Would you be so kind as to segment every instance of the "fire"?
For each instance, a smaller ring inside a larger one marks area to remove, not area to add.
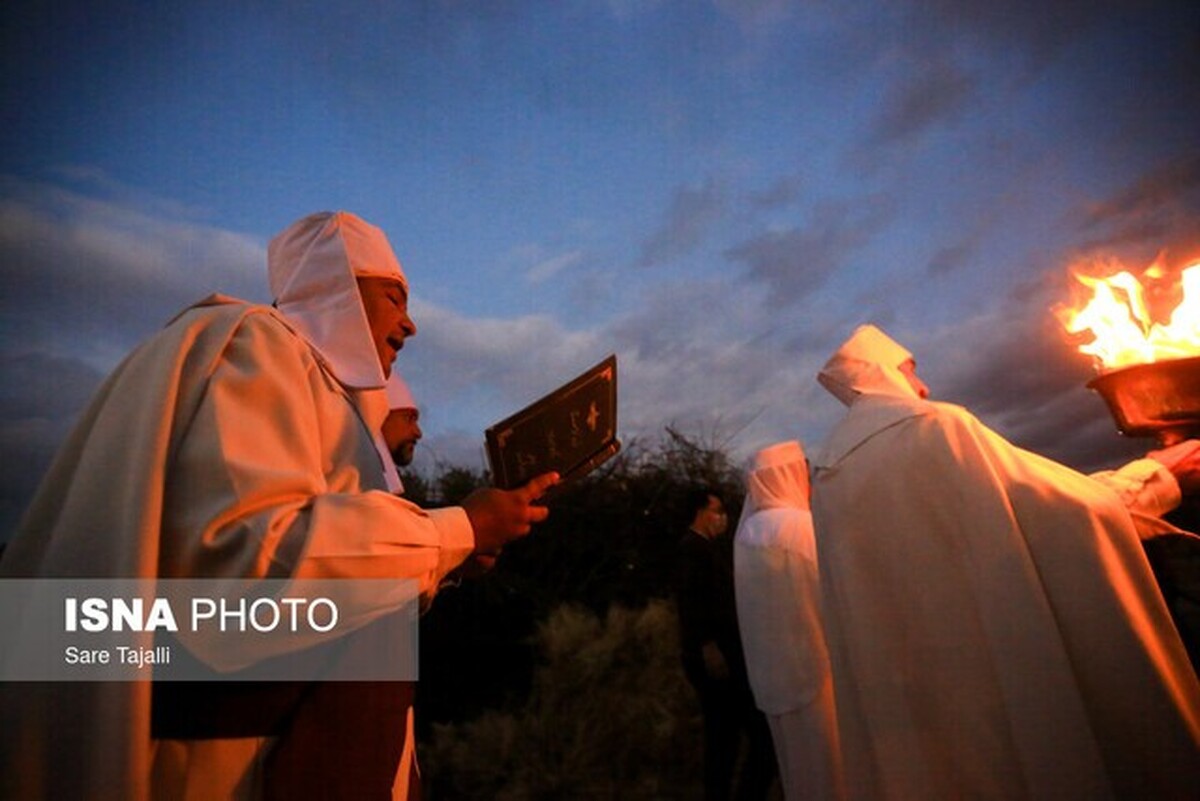
[[[1078,347],[1081,352],[1093,355],[1102,371],[1138,364],[1170,360],[1200,355],[1200,261],[1181,271],[1178,288],[1183,296],[1167,315],[1157,315],[1159,320],[1166,318],[1165,322],[1156,321],[1151,309],[1158,304],[1148,302],[1147,295],[1162,295],[1164,272],[1157,263],[1143,273],[1146,283],[1125,269],[1102,279],[1076,272],[1074,277],[1092,292],[1082,308],[1060,307],[1055,312],[1070,334],[1093,333],[1093,340]],[[1167,290],[1173,298],[1175,287],[1169,286]]]

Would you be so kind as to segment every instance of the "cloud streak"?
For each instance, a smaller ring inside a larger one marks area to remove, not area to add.
[[[1200,212],[1200,155],[1190,153],[1153,168],[1112,196],[1086,205],[1079,215],[1081,228],[1093,237],[1083,246],[1088,249],[1113,249],[1131,246],[1146,246],[1200,256],[1200,231],[1196,231],[1196,220]]]
[[[642,247],[639,264],[646,267],[653,266],[689,255],[698,248],[726,214],[729,201],[725,189],[712,179],[697,187],[681,187],[676,189],[661,225],[648,236]]]
[[[5,456],[0,462],[0,541],[13,528],[51,460],[53,454],[80,410],[99,384],[103,376],[102,372],[78,360],[44,353],[15,355],[6,352],[0,354],[0,451]]]
[[[1118,437],[1115,426],[1100,397],[1085,387],[1094,374],[1089,358],[1075,350],[1049,309],[1063,297],[1061,280],[1047,280],[1028,290],[1013,293],[992,309],[972,316],[930,338],[926,345],[933,361],[918,359],[936,397],[964,405],[1020,446],[1088,471],[1114,466],[1152,443],[1132,441]]]
[[[894,84],[889,91],[867,143],[869,147],[909,141],[937,125],[952,122],[965,111],[978,87],[978,79],[951,62],[937,62],[924,65],[918,72]]]
[[[848,265],[858,251],[889,223],[892,214],[889,204],[880,196],[854,202],[842,201],[819,203],[813,211],[809,220],[803,225],[763,232],[727,250],[725,256],[747,267],[749,278],[767,285],[773,305],[783,305],[800,300],[825,284],[834,273]]]
[[[0,183],[0,251],[7,269],[0,275],[0,305],[5,327],[19,333],[24,346],[53,347],[65,352],[89,353],[103,361],[103,354],[124,350],[162,324],[184,306],[216,291],[265,300],[265,248],[254,239],[215,228],[163,218],[51,186],[7,180]]]

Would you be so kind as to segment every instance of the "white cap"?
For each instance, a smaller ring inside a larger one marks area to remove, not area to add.
[[[397,370],[393,368],[386,385],[386,392],[389,411],[401,409],[416,409],[417,405],[409,387]]]

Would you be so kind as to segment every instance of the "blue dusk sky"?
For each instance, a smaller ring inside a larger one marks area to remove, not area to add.
[[[1142,268],[1162,253],[1173,268],[1200,256],[1200,3],[1105,0],[646,0],[156,3],[9,1],[0,10],[4,122],[0,150],[0,532],[8,532],[80,408],[116,361],[184,306],[215,290],[266,303],[265,255],[268,238],[302,215],[322,209],[348,209],[385,229],[409,276],[418,332],[397,361],[422,405],[425,433],[416,466],[482,465],[482,429],[609,354],[619,356],[623,440],[653,439],[668,424],[744,456],[770,442],[796,436],[815,449],[843,410],[813,379],[820,365],[857,324],[874,321],[912,350],[935,397],[963,404],[1014,441],[1087,470],[1151,445],[1119,438],[1101,401],[1084,387],[1093,367],[1067,343],[1050,309],[1069,292],[1068,268],[1081,259],[1113,257]]]

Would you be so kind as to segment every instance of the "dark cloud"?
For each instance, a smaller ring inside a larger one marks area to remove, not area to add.
[[[98,385],[103,375],[101,371],[77,359],[43,353],[0,352],[0,373],[5,377],[0,392],[0,419],[35,419],[61,420],[73,418]]]
[[[786,17],[792,10],[792,6],[796,5],[795,0],[714,0],[713,4],[717,10],[733,19],[744,27],[773,24]]]
[[[871,146],[911,140],[936,125],[952,121],[960,115],[970,103],[977,86],[977,79],[950,61],[923,65],[916,73],[892,85],[868,142]]]
[[[1076,351],[1049,310],[1060,284],[1048,281],[1034,290],[1015,292],[993,311],[959,324],[928,341],[917,359],[936,397],[965,406],[1016,444],[1085,471],[1115,466],[1135,451],[1150,448],[1150,441],[1131,441],[1118,435],[1114,423],[1101,398],[1085,386],[1094,374],[1089,359]]]
[[[727,212],[728,199],[726,190],[714,181],[710,180],[698,187],[681,187],[676,190],[661,226],[650,235],[643,244],[639,263],[643,266],[653,266],[687,255],[695,250]]]
[[[1024,448],[1048,457],[1086,473],[1115,468],[1157,446],[1152,438],[1131,438],[1121,435],[1100,396],[1081,385],[1040,408],[1036,415],[1020,423],[1010,421],[1005,424],[1005,432],[1013,442]]]
[[[729,257],[748,266],[751,277],[767,284],[779,302],[803,297],[826,282],[833,269],[841,265],[844,258],[841,253],[846,232],[835,228],[801,230],[793,228],[781,231],[768,231],[727,251]]]
[[[875,197],[856,202],[828,202],[818,205],[806,226],[765,232],[726,251],[726,256],[747,266],[750,277],[767,285],[774,304],[781,305],[798,300],[822,286],[832,274],[849,263],[857,251],[870,241],[892,218],[891,206],[881,198]]]
[[[0,353],[0,374],[4,377],[0,389],[0,452],[5,456],[0,462],[0,540],[6,540],[13,529],[71,424],[99,384],[102,374],[94,368],[77,360],[40,353],[5,353]]]
[[[1188,153],[1183,156],[1154,168],[1111,197],[1087,205],[1080,214],[1080,226],[1093,237],[1082,247],[1090,249],[1145,245],[1178,253],[1195,251],[1200,244],[1200,233],[1195,225],[1200,212],[1200,155]]]
[[[762,191],[751,193],[749,197],[749,204],[752,209],[758,211],[768,211],[786,207],[795,203],[801,198],[804,182],[799,176],[786,176],[779,179]]]
[[[1200,155],[1188,154],[1174,162],[1160,166],[1139,178],[1136,182],[1109,199],[1092,205],[1087,215],[1087,224],[1094,226],[1122,218],[1141,216],[1155,213],[1165,207],[1176,205],[1182,200],[1200,191]]]
[[[1043,408],[1052,406],[1059,397],[1085,384],[1091,374],[1088,358],[1073,352],[1060,328],[1046,307],[1031,310],[1019,309],[1011,316],[998,313],[974,324],[957,327],[952,336],[953,346],[969,352],[945,388],[947,395],[957,398],[977,412],[1001,418],[1009,425],[1018,426],[1037,415]]]
[[[852,166],[876,169],[897,164],[893,153],[879,153],[879,147],[913,142],[932,132],[953,134],[953,143],[939,138],[937,158],[953,158],[955,146],[975,160],[1002,157],[1001,149],[990,153],[981,147],[985,139],[972,133],[980,120],[993,120],[995,140],[1003,149],[1023,147],[1049,130],[1057,131],[1061,147],[1087,147],[1112,170],[1150,154],[1166,154],[1183,149],[1192,152],[1200,113],[1200,45],[1200,5],[1182,0],[1079,0],[991,2],[987,0],[910,0],[870,16],[891,22],[860,26],[859,36],[875,47],[874,69],[890,83],[873,123],[851,156]],[[1144,218],[1137,223],[1143,237],[1150,238],[1162,229],[1162,219]],[[1029,123],[1031,113],[1047,112],[1037,129]],[[1027,105],[1035,97],[1039,111]]]
[[[928,27],[937,36],[962,36],[978,44],[1003,49],[1017,48],[1034,68],[1048,62],[1072,41],[1084,35],[1095,25],[1123,14],[1138,15],[1157,9],[1185,8],[1186,3],[1176,0],[1161,2],[1138,0],[1016,0],[1000,3],[989,0],[911,0],[913,23]]]
[[[975,252],[975,245],[966,243],[959,243],[942,247],[931,257],[926,269],[929,275],[936,277],[941,277],[958,270],[965,266]]]
[[[652,294],[643,305],[613,323],[604,336],[615,343],[621,365],[622,427],[630,434],[656,436],[666,424],[675,424],[687,430],[716,430],[737,440],[731,443],[740,454],[753,447],[757,439],[782,439],[781,431],[794,436],[823,430],[824,425],[814,425],[811,410],[805,399],[820,392],[814,380],[816,361],[809,353],[789,352],[777,342],[777,316],[764,313],[760,294],[747,287],[735,288],[731,283],[690,281],[677,283]]]
[[[78,195],[60,188],[7,180],[0,183],[0,260],[6,267],[0,275],[0,309],[8,339],[74,353],[87,349],[123,350],[160,326],[186,305],[216,291],[256,300],[265,300],[265,258],[261,244],[240,235],[191,223],[175,222],[119,205]]]

